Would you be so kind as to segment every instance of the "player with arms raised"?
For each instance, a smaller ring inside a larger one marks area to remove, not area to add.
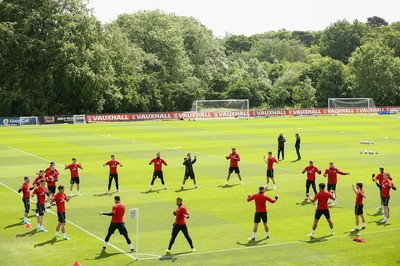
[[[156,155],[156,158],[153,158],[149,163],[149,165],[153,164],[154,166],[154,170],[151,183],[149,190],[150,191],[152,191],[152,188],[157,177],[161,180],[161,182],[165,190],[168,188],[165,185],[162,168],[162,165],[168,166],[168,165],[165,160],[160,157],[160,153],[159,151]]]
[[[273,164],[275,163],[279,163],[277,159],[276,158],[272,156],[272,151],[268,152],[268,156],[266,159],[265,154],[263,158],[266,164],[267,164],[266,179],[266,184],[265,189],[268,189],[269,180],[271,179],[273,183],[273,188],[276,189],[276,183],[274,177],[274,171]]]
[[[116,191],[119,192],[118,175],[117,169],[118,165],[122,168],[122,164],[118,161],[115,159],[115,155],[111,155],[111,160],[107,161],[103,166],[104,168],[107,164],[108,165],[110,169],[109,178],[108,188],[108,192],[110,192],[110,190],[113,178],[115,181]]]
[[[380,184],[376,182],[376,184],[381,190],[382,196],[382,200],[384,212],[384,217],[380,222],[385,224],[390,216],[389,202],[390,198],[390,189],[396,190],[397,189],[391,180],[389,180],[390,174],[391,173],[386,172],[383,177],[383,180],[381,184]]]
[[[185,172],[181,188],[183,191],[186,180],[190,177],[193,181],[195,189],[197,186],[194,172],[193,168],[193,164],[196,163],[197,159],[196,155],[192,161],[191,154],[189,153],[188,152],[187,157],[184,158],[183,164],[185,167]]]
[[[78,164],[76,158],[72,158],[72,163],[68,165],[65,165],[64,171],[65,170],[69,169],[71,174],[70,187],[70,195],[68,196],[72,197],[73,196],[72,192],[73,188],[73,185],[76,184],[77,190],[77,194],[79,197],[80,193],[80,180],[79,176],[78,169],[83,169],[80,162]]]
[[[264,227],[266,234],[266,239],[270,239],[269,229],[267,223],[267,214],[266,201],[273,203],[277,201],[279,196],[275,195],[275,200],[270,198],[264,194],[265,192],[265,187],[261,186],[259,188],[259,192],[260,193],[251,195],[252,194],[248,194],[247,202],[249,202],[253,200],[255,201],[256,210],[254,218],[254,223],[252,236],[248,239],[254,241],[257,233],[258,225],[262,219],[264,226]]]
[[[335,199],[333,204],[332,205],[332,206],[336,206],[337,202],[336,185],[337,185],[337,174],[344,175],[348,175],[351,173],[347,172],[343,172],[336,168],[335,167],[333,162],[330,162],[329,166],[330,167],[326,169],[323,175],[324,177],[328,177],[328,186],[327,190],[330,191],[334,191],[335,195]]]
[[[34,187],[39,187],[40,183],[40,180],[43,179],[45,180],[44,171],[45,170],[40,170],[39,173],[37,173],[38,176],[34,179],[33,184]]]
[[[50,202],[55,194],[56,192],[56,183],[58,180],[58,171],[56,171],[54,166],[50,166],[50,167],[49,171],[45,172],[45,179],[47,183],[47,187],[50,195],[48,203],[48,208],[52,207]]]
[[[58,225],[57,223],[55,235],[56,237],[60,236],[59,231],[61,226],[62,236],[64,240],[69,240],[69,239],[66,235],[66,219],[65,202],[69,202],[69,199],[64,192],[65,191],[64,186],[60,185],[59,187],[58,185],[58,193],[54,195],[53,199],[51,200],[51,204],[55,202],[57,207]]]
[[[230,166],[228,170],[228,175],[226,180],[225,185],[228,185],[228,182],[230,178],[232,172],[235,171],[236,175],[237,174],[240,181],[243,186],[243,182],[240,174],[240,170],[238,166],[238,162],[240,161],[240,155],[237,153],[235,148],[231,148],[231,153],[227,156],[226,157],[227,160],[230,160]]]
[[[375,174],[372,174],[372,181],[374,182],[378,181],[379,185],[381,185],[384,179],[384,174],[385,174],[383,165],[382,167],[381,165],[379,169],[380,171],[380,173],[375,176]],[[381,210],[382,210],[382,191],[380,187],[379,186],[380,194],[380,206],[376,209]],[[392,179],[389,175],[388,180],[392,181]]]
[[[305,167],[301,174],[303,174],[307,172],[306,189],[306,196],[305,200],[307,201],[308,199],[310,186],[312,186],[314,193],[314,195],[317,194],[315,181],[316,177],[316,173],[321,174],[321,171],[316,167],[314,165],[312,160],[309,161],[309,166]]]
[[[31,187],[29,186],[30,178],[27,176],[24,177],[24,182],[21,186],[18,191],[18,193],[21,193],[22,191],[22,199],[24,206],[25,211],[24,214],[23,223],[25,224],[29,224],[28,219],[28,215],[30,208],[30,191],[34,189],[34,187]]]
[[[41,232],[46,232],[48,231],[44,229],[43,224],[43,220],[45,211],[45,207],[46,195],[49,196],[49,194],[45,186],[46,186],[46,180],[42,179],[39,186],[35,188],[32,194],[32,197],[37,196],[37,205],[36,203],[38,216],[37,219],[37,224],[36,228]]]
[[[352,188],[355,194],[356,194],[355,211],[355,221],[356,225],[354,229],[351,231],[358,231],[359,229],[359,218],[360,216],[362,220],[362,224],[361,229],[365,229],[365,219],[363,213],[363,199],[367,197],[366,196],[363,189],[363,184],[361,183],[356,183],[356,188],[353,184],[352,187]]]

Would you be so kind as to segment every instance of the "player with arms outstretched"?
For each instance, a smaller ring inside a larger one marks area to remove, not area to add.
[[[316,167],[314,165],[312,160],[309,161],[309,166],[305,167],[301,174],[303,174],[307,172],[306,189],[306,196],[305,200],[307,200],[308,199],[310,186],[312,186],[314,193],[314,195],[317,194],[315,181],[316,177],[316,173],[321,174],[321,171]]]
[[[266,179],[266,183],[265,188],[268,189],[269,181],[271,179],[273,183],[273,188],[276,189],[276,183],[274,177],[274,171],[273,164],[275,163],[279,163],[277,159],[276,158],[272,156],[272,151],[268,152],[268,156],[266,159],[265,154],[263,158],[266,164],[267,164]]]
[[[311,233],[306,236],[313,237],[318,224],[318,222],[321,216],[324,215],[328,223],[331,230],[331,234],[333,234],[334,233],[333,224],[330,218],[330,214],[328,204],[328,200],[331,199],[335,200],[335,195],[333,189],[330,193],[324,190],[325,188],[325,184],[320,182],[319,187],[319,192],[312,199],[309,195],[309,200],[313,203],[317,201],[318,201],[318,205],[315,213],[314,222],[313,224]]]
[[[44,177],[45,173],[44,170],[40,170],[37,174],[38,176],[34,179],[33,183],[32,183],[34,187],[39,187],[40,184],[40,180],[43,179],[45,180],[45,175]]]
[[[270,198],[264,194],[265,192],[265,187],[261,186],[259,188],[259,192],[260,193],[251,195],[252,194],[248,194],[247,201],[248,202],[252,201],[253,199],[255,202],[256,210],[254,218],[254,223],[252,236],[248,239],[254,241],[257,233],[258,226],[261,220],[263,221],[264,227],[266,234],[266,239],[270,239],[269,229],[267,223],[267,214],[266,201],[273,203],[277,201],[279,196],[275,195],[275,200]]]
[[[165,190],[168,188],[165,185],[165,183],[162,169],[162,165],[168,166],[168,165],[165,160],[160,157],[160,153],[159,151],[156,155],[156,158],[153,158],[149,163],[149,165],[153,164],[154,166],[154,170],[151,183],[149,190],[150,191],[152,191],[152,188],[157,177],[161,180],[161,182]]]
[[[22,199],[24,206],[24,210],[25,208],[23,222],[25,224],[29,224],[28,219],[28,215],[30,208],[30,191],[34,189],[34,187],[31,187],[29,186],[30,178],[27,176],[24,177],[24,182],[20,187],[18,191],[18,193],[21,193],[22,191]]]
[[[196,155],[192,161],[191,154],[189,153],[188,152],[187,157],[184,158],[183,164],[185,167],[185,172],[182,184],[181,189],[184,189],[184,187],[186,180],[190,177],[193,181],[195,189],[197,186],[194,172],[193,168],[193,164],[196,163],[197,159]]]
[[[337,202],[336,185],[337,185],[337,174],[344,175],[348,175],[351,173],[347,172],[343,172],[336,168],[335,167],[333,162],[330,162],[329,166],[330,167],[326,169],[323,175],[324,177],[328,177],[328,186],[327,190],[330,191],[334,191],[335,195],[335,199],[333,204],[332,205],[332,206],[336,206]]]
[[[80,162],[78,164],[76,158],[72,158],[72,163],[68,165],[65,165],[64,170],[65,170],[69,169],[71,174],[70,187],[70,195],[68,196],[72,197],[73,195],[72,196],[73,185],[76,184],[77,190],[77,194],[79,197],[80,193],[80,180],[79,176],[78,169],[83,169]]]
[[[361,229],[365,229],[365,219],[363,213],[363,199],[366,198],[366,195],[363,189],[363,184],[361,183],[356,183],[356,188],[353,184],[352,187],[352,188],[355,194],[356,194],[355,211],[355,221],[356,225],[354,229],[351,231],[358,231],[359,229],[359,217],[361,217],[362,223]]]
[[[228,171],[228,175],[226,179],[225,185],[228,185],[228,182],[230,178],[232,172],[235,171],[236,175],[237,174],[240,181],[243,186],[243,182],[240,174],[240,170],[238,166],[238,162],[240,161],[240,155],[236,152],[236,148],[232,148],[231,151],[231,153],[227,156],[226,157],[227,160],[230,160],[230,165]]]
[[[118,164],[121,168],[122,166],[122,164],[118,161],[115,159],[115,155],[111,155],[111,160],[107,161],[103,166],[104,168],[107,164],[108,165],[110,169],[108,187],[108,192],[110,192],[110,190],[113,178],[115,181],[116,191],[119,192],[118,174],[117,170]]]
[[[381,165],[379,168],[380,173],[375,176],[375,174],[372,174],[372,181],[374,182],[378,181],[379,185],[381,185],[384,179],[384,174],[385,174],[383,165],[382,167]],[[382,191],[380,187],[379,186],[380,194],[380,206],[376,209],[381,210],[382,210]],[[389,175],[388,180],[392,181],[392,179]]]
[[[384,217],[380,222],[385,224],[390,216],[389,202],[390,198],[390,189],[396,190],[397,189],[391,180],[389,180],[390,174],[391,173],[386,172],[383,177],[383,180],[381,184],[375,181],[377,186],[381,189],[382,196],[382,200],[384,212]]]
[[[60,228],[61,228],[62,236],[64,240],[69,240],[69,239],[66,235],[66,219],[65,202],[69,202],[69,199],[64,192],[65,191],[64,186],[60,185],[59,187],[58,185],[58,193],[54,195],[53,199],[51,200],[51,204],[55,202],[57,207],[58,225],[57,223],[55,235],[56,237],[60,236],[59,233]]]

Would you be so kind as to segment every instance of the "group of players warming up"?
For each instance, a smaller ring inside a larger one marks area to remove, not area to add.
[[[47,232],[43,225],[43,220],[46,209],[46,201],[49,209],[54,203],[57,207],[58,223],[56,227],[55,237],[59,237],[60,228],[63,240],[70,240],[66,235],[66,210],[65,205],[73,196],[73,187],[76,183],[77,195],[80,196],[80,186],[79,169],[83,169],[82,165],[77,162],[76,158],[72,158],[71,164],[66,164],[64,169],[71,172],[69,196],[65,195],[65,189],[63,185],[55,186],[58,181],[59,173],[55,167],[55,163],[51,162],[49,167],[45,170],[40,170],[31,187],[30,178],[26,176],[18,192],[22,192],[22,199],[24,206],[24,215],[23,220],[24,224],[29,225],[28,216],[30,209],[30,199],[32,190],[32,197],[37,196],[36,206],[37,228],[38,232]],[[302,174],[307,173],[305,197],[304,201],[317,202],[317,208],[315,212],[311,233],[306,236],[313,237],[321,216],[324,215],[329,225],[331,234],[335,233],[329,210],[329,202],[333,206],[337,205],[337,194],[336,190],[337,180],[337,175],[349,175],[349,172],[343,172],[336,168],[333,162],[329,162],[329,167],[324,171],[323,176],[327,178],[327,191],[325,183],[319,183],[317,192],[316,181],[316,174],[321,175],[322,171],[317,168],[311,159],[308,166],[303,169]],[[277,187],[274,175],[274,164],[279,163],[281,154],[284,161],[284,144],[286,140],[281,132],[278,138],[278,160],[270,152],[262,158],[266,164],[266,186],[260,186],[256,194],[248,194],[247,201],[255,201],[255,210],[253,232],[248,241],[255,240],[259,224],[262,220],[266,234],[265,238],[269,240],[270,234],[267,219],[267,209],[266,202],[274,203],[279,199],[277,194],[273,199],[264,194],[268,189],[270,181],[272,181],[274,191]],[[124,236],[131,252],[135,251],[124,223],[125,206],[121,202],[120,196],[115,196],[111,212],[100,212],[100,215],[111,216],[111,221],[104,242],[103,249],[105,249],[112,234],[118,229],[119,233]],[[169,254],[176,237],[181,230],[192,251],[196,251],[186,225],[189,215],[181,197],[176,198],[177,209],[172,213],[175,217],[171,237],[166,253]],[[384,217],[380,222],[385,223],[390,216],[389,207],[390,189],[396,190],[389,172],[384,172],[384,168],[380,166],[380,173],[372,176],[372,180],[380,189],[380,205],[378,209],[384,211]],[[363,200],[366,196],[363,187],[363,183],[357,183],[351,186],[356,196],[355,207],[355,228],[351,231],[357,231],[365,228],[365,218],[363,214]],[[162,169],[163,165],[168,166],[167,162],[162,158],[160,152],[148,164],[154,166],[153,174],[149,191],[152,191],[156,179],[160,178],[163,189],[167,190]],[[229,162],[228,174],[226,178],[225,186],[227,186],[232,173],[236,173],[241,184],[244,185],[240,172],[239,166],[240,156],[233,147],[230,154],[225,157]],[[195,189],[197,186],[193,165],[198,160],[195,155],[193,159],[188,152],[183,161],[185,170],[181,188],[183,190],[187,179],[192,179]],[[102,165],[109,166],[108,193],[111,189],[112,181],[115,180],[116,192],[119,192],[119,184],[117,166],[123,167],[121,163],[115,159],[115,155],[111,155],[111,159]],[[300,137],[297,133],[295,145],[297,156],[297,161],[301,160],[300,151]],[[313,198],[310,194],[310,186],[315,194]],[[360,217],[362,222],[360,227]]]

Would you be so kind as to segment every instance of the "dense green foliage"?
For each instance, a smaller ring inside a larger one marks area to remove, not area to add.
[[[229,35],[217,40],[209,30],[193,18],[178,16],[157,11],[143,11],[132,14],[123,14],[110,24],[102,24],[95,18],[82,0],[5,0],[0,3],[0,116],[117,112],[189,110],[194,99],[249,98],[251,107],[258,108],[313,107],[326,105],[327,97],[373,97],[377,105],[400,105],[400,22],[388,24],[383,18],[370,17],[365,24],[357,20],[352,23],[344,20],[335,22],[321,32],[279,30],[254,35],[249,37],[242,35]]]

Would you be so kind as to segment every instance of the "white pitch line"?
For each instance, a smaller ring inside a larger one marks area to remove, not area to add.
[[[208,254],[219,253],[244,250],[251,249],[265,248],[292,244],[303,243],[300,239],[296,241],[284,242],[279,243],[262,245],[246,247],[235,248],[216,250],[207,251],[203,252],[199,252],[183,254],[167,256],[161,256],[158,258],[147,258],[141,260],[152,260],[169,257],[181,257],[188,256],[203,255]],[[384,233],[396,231],[400,231],[400,228],[393,228],[395,229],[382,230],[363,233],[362,235],[366,235]],[[330,239],[336,239],[340,238],[351,237],[350,235],[346,234],[347,235],[334,236],[327,238]],[[309,242],[306,240],[304,240],[304,242]]]

